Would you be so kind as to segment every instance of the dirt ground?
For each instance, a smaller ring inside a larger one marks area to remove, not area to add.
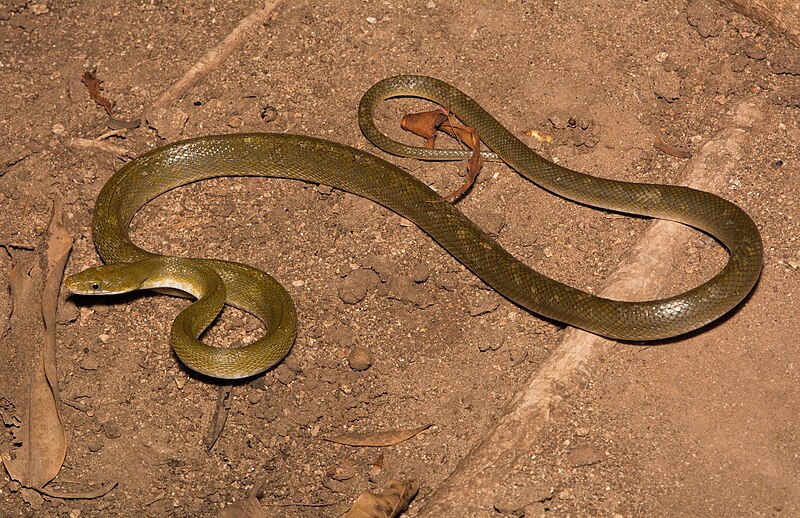
[[[762,230],[766,256],[762,279],[751,297],[729,317],[698,334],[655,347],[620,344],[580,389],[569,390],[545,427],[526,467],[528,479],[484,516],[800,516],[800,307],[799,178],[800,123],[800,52],[780,36],[714,3],[659,0],[496,0],[465,5],[451,0],[296,1],[282,3],[232,57],[168,111],[175,139],[243,131],[289,132],[321,137],[376,152],[360,133],[355,115],[361,94],[379,79],[400,73],[422,73],[444,79],[469,93],[517,135],[532,129],[554,136],[550,144],[523,137],[546,156],[574,169],[610,178],[676,184],[692,162],[653,148],[655,139],[694,153],[724,125],[729,108],[744,99],[755,102],[762,115],[745,139],[745,155],[720,195],[744,207]],[[82,501],[30,496],[5,474],[0,480],[0,516],[212,516],[259,484],[267,516],[335,516],[362,491],[384,486],[392,479],[417,478],[422,486],[407,515],[413,517],[481,437],[556,344],[564,328],[517,307],[493,292],[412,224],[367,200],[321,186],[276,179],[219,179],[183,188],[148,205],[134,220],[133,237],[141,246],[167,254],[239,260],[270,272],[286,286],[297,303],[300,334],[287,361],[265,375],[234,385],[228,422],[211,452],[204,446],[220,385],[181,367],[168,344],[169,325],[185,300],[145,293],[107,299],[62,297],[58,333],[58,367],[68,452],[55,486],[79,491],[114,479],[119,485],[103,498]],[[47,224],[55,196],[64,200],[66,226],[75,240],[67,274],[99,263],[91,238],[91,214],[98,191],[125,159],[71,145],[72,138],[94,138],[108,131],[108,115],[90,99],[80,76],[95,69],[118,119],[132,119],[261,3],[255,1],[11,2],[0,3],[0,220],[0,265],[6,273]],[[459,207],[532,267],[576,287],[595,291],[650,223],[568,203],[537,188],[501,164],[490,164]],[[715,241],[700,234],[685,247],[685,264],[667,281],[670,294],[708,279],[726,257]],[[2,342],[0,394],[4,419],[0,452],[14,451],[19,401],[11,399],[15,351],[34,344]],[[387,448],[352,448],[322,440],[338,433],[406,428],[428,423],[434,426],[409,441]],[[228,310],[207,338],[221,344],[252,341],[263,330],[247,316]],[[390,158],[445,194],[461,184],[457,166]],[[135,156],[166,142],[144,125],[107,139]],[[405,108],[426,105],[402,101],[380,109],[379,120],[387,128]],[[11,308],[7,276],[1,276],[0,325],[5,330]],[[366,348],[371,366],[359,372],[347,360],[355,347]],[[268,504],[334,504],[326,507],[272,507]]]

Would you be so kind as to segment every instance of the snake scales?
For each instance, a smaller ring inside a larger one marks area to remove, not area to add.
[[[92,222],[95,245],[106,266],[91,268],[66,279],[67,288],[78,294],[107,294],[146,288],[176,288],[199,298],[179,314],[172,326],[171,339],[177,355],[190,369],[219,378],[241,378],[260,373],[279,362],[289,351],[297,334],[294,304],[285,289],[269,275],[243,264],[211,259],[182,259],[158,255],[135,246],[129,239],[129,225],[136,212],[150,200],[174,188],[200,180],[223,176],[270,176],[321,183],[368,198],[413,221],[478,276],[504,296],[535,313],[611,338],[630,340],[652,340],[676,336],[701,327],[728,312],[750,292],[760,274],[764,254],[759,231],[749,216],[735,205],[715,195],[685,187],[623,182],[598,178],[566,169],[537,155],[464,93],[441,81],[423,76],[398,76],[377,82],[363,97],[359,108],[359,123],[368,140],[389,153],[429,160],[451,160],[463,158],[466,151],[426,149],[406,146],[388,138],[374,126],[373,115],[377,104],[390,97],[407,96],[428,99],[452,111],[468,126],[474,127],[481,139],[494,153],[485,153],[487,159],[499,159],[541,187],[566,198],[595,207],[677,221],[710,233],[726,246],[730,253],[728,263],[710,280],[686,292],[668,298],[642,302],[624,302],[600,298],[545,277],[518,261],[449,203],[430,203],[441,196],[401,169],[369,153],[321,139],[287,134],[241,134],[210,136],[178,142],[151,151],[124,165],[104,186],[97,200]],[[265,322],[269,331],[262,339],[243,347],[230,349],[210,347],[196,339],[226,303],[253,314]]]

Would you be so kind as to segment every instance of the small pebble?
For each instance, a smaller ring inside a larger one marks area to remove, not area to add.
[[[680,98],[680,79],[676,74],[666,72],[658,75],[654,82],[653,91],[655,95],[669,102],[675,101]]]
[[[342,327],[338,327],[327,334],[327,340],[343,348],[348,348],[354,346],[355,342],[355,339],[352,333],[349,329]]]
[[[298,360],[296,356],[290,355],[284,360],[283,364],[294,373],[299,373],[303,371],[303,367],[302,363]]]
[[[288,385],[290,383],[296,378],[296,374],[289,369],[285,364],[281,363],[273,372],[278,381],[284,385]]]
[[[96,452],[100,451],[103,447],[104,445],[102,440],[98,438],[94,438],[96,439],[91,439],[87,444],[87,448],[88,448],[90,452]]]
[[[417,263],[412,270],[412,279],[417,283],[422,283],[428,280],[431,274],[429,267],[423,263]]]
[[[603,449],[593,445],[583,445],[579,446],[576,446],[568,456],[568,462],[573,466],[586,466],[605,461],[607,457]]]
[[[550,116],[548,120],[550,121],[554,128],[559,129],[563,129],[567,128],[568,124],[568,118],[561,114],[556,113]]]
[[[433,305],[433,299],[430,293],[422,286],[416,283],[411,277],[405,276],[397,276],[388,283],[387,291],[388,297],[397,300],[411,304],[419,308],[425,308]]]
[[[341,281],[339,289],[339,297],[345,304],[356,304],[364,299],[369,289],[375,288],[380,281],[379,277],[374,271],[360,268],[353,271]]]
[[[354,346],[350,351],[348,355],[348,362],[351,368],[356,371],[364,371],[371,367],[373,360],[372,354],[365,348],[361,346]]]
[[[365,268],[370,269],[376,273],[382,282],[388,282],[391,278],[396,269],[396,264],[385,257],[374,254],[368,254],[362,261],[362,267]]]
[[[323,485],[328,489],[334,493],[344,493],[348,491],[348,486],[342,482],[331,478],[328,478],[323,481]]]
[[[352,462],[347,459],[342,459],[336,468],[334,473],[331,478],[335,480],[342,481],[347,480],[355,476],[356,472],[356,468]]]
[[[120,426],[115,422],[108,421],[103,426],[103,430],[106,437],[110,439],[114,439],[118,438],[122,435],[122,431]]]
[[[48,13],[49,9],[47,5],[45,4],[33,4],[28,7],[28,8],[33,14],[37,16]]]
[[[497,309],[499,305],[499,297],[492,295],[482,295],[470,305],[469,311],[471,316],[475,317],[484,314],[489,313]]]
[[[730,66],[732,71],[737,72],[741,72],[745,70],[749,63],[749,60],[747,56],[743,54],[738,54],[732,58]]]
[[[263,393],[260,391],[254,391],[249,393],[247,398],[249,404],[253,405],[257,404],[263,400]]]

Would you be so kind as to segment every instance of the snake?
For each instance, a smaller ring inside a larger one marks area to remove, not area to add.
[[[488,285],[514,303],[534,313],[607,338],[624,341],[651,341],[676,337],[706,326],[737,307],[757,283],[763,264],[763,245],[757,225],[740,207],[714,194],[682,186],[619,181],[576,172],[540,156],[462,91],[441,80],[419,75],[401,75],[379,81],[365,92],[358,107],[358,122],[368,141],[389,154],[431,161],[465,159],[472,151],[465,149],[431,149],[407,145],[392,139],[375,126],[374,116],[377,105],[394,97],[414,97],[428,100],[456,115],[463,124],[474,129],[489,151],[483,151],[485,160],[499,160],[545,190],[572,201],[605,210],[679,222],[709,234],[728,249],[728,261],[712,278],[683,293],[650,301],[623,301],[603,298],[549,278],[519,261],[450,203],[443,203],[439,194],[401,168],[369,152],[319,138],[281,133],[246,133],[205,136],[167,144],[131,160],[109,178],[97,198],[92,219],[93,242],[105,265],[90,268],[67,278],[66,287],[75,294],[112,294],[141,289],[178,290],[197,300],[181,310],[172,325],[170,339],[176,355],[190,370],[226,380],[257,375],[276,365],[288,354],[297,337],[297,313],[290,295],[273,276],[251,266],[217,259],[169,257],[142,249],[132,242],[128,233],[133,216],[149,201],[175,188],[209,178],[249,176],[287,178],[328,186],[369,199],[414,223]],[[226,304],[255,315],[267,327],[264,336],[245,346],[228,348],[206,345],[198,338]]]

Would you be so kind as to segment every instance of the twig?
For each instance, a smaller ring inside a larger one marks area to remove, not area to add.
[[[99,150],[105,152],[107,152],[119,157],[128,156],[130,152],[128,149],[100,140],[80,138],[72,138],[67,142],[70,146],[81,149]]]
[[[161,490],[157,495],[156,495],[144,504],[144,507],[148,507],[154,503],[157,502],[162,499],[166,496],[166,491]]]
[[[116,129],[112,129],[106,132],[95,138],[95,140],[99,141],[104,140],[112,136],[125,136],[129,128],[118,128]]]
[[[262,505],[270,507],[307,507],[316,508],[327,507],[341,504],[343,502],[319,503],[310,503],[294,502],[272,503],[266,503],[262,501],[261,504]]]
[[[232,385],[220,385],[218,389],[216,409],[212,417],[210,426],[206,441],[206,447],[209,452],[212,449],[223,431],[231,406]]]
[[[210,50],[179,79],[168,88],[145,110],[146,114],[165,109],[169,107],[183,96],[207,75],[219,67],[239,46],[246,32],[252,27],[264,22],[269,15],[280,2],[280,0],[270,1],[264,1],[264,7],[255,11],[241,20],[237,26],[216,46]]]
[[[0,243],[0,247],[4,248],[7,250],[10,248],[22,250],[34,250],[36,245],[26,243],[16,242],[4,242]]]
[[[692,157],[692,153],[684,149],[668,144],[661,139],[657,137],[653,143],[653,147],[657,150],[678,158],[687,159]]]
[[[33,488],[40,493],[53,498],[68,499],[95,499],[104,496],[117,486],[117,481],[112,481],[104,484],[99,488],[95,490],[82,492],[76,492],[44,488]]]

